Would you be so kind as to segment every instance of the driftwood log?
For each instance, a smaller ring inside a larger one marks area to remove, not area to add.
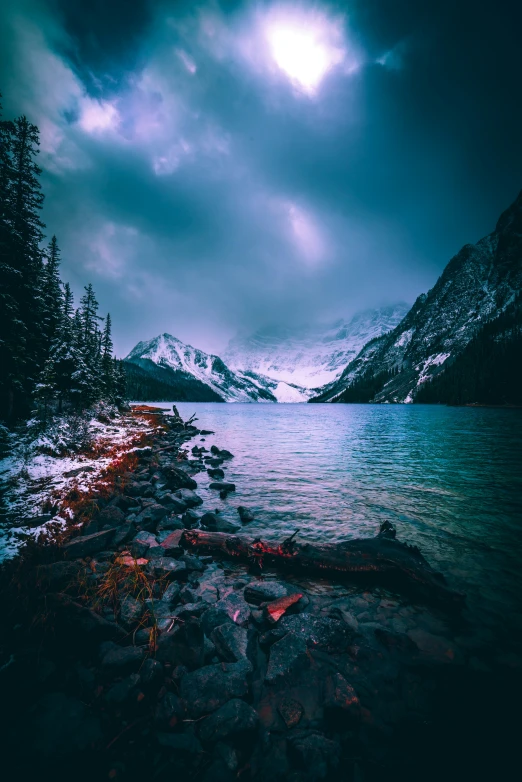
[[[446,583],[443,575],[432,568],[417,548],[395,540],[393,528],[389,525],[374,538],[361,538],[335,544],[299,542],[295,539],[297,533],[279,543],[223,533],[199,530],[184,530],[181,544],[196,551],[244,561],[259,570],[269,566],[289,571],[297,571],[339,579],[358,576],[376,579],[384,585],[414,592],[428,600],[459,606],[463,604],[465,596],[451,589]]]

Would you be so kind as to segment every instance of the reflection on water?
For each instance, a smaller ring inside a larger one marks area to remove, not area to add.
[[[237,523],[237,505],[244,505],[254,510],[257,520],[248,526],[249,533],[279,536],[300,529],[300,537],[333,541],[375,534],[382,519],[390,519],[397,527],[400,539],[417,544],[432,564],[445,573],[453,585],[467,593],[471,613],[498,632],[501,623],[507,633],[522,622],[522,578],[520,565],[522,550],[522,411],[428,406],[218,404],[179,403],[178,408],[184,419],[196,411],[199,427],[215,430],[216,434],[205,438],[207,448],[214,443],[235,453],[235,459],[225,464],[226,479],[234,482],[238,490],[225,501],[208,488],[207,475],[196,476],[206,509],[219,508],[224,516]]]

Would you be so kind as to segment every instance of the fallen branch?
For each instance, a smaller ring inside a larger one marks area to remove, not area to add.
[[[433,570],[417,548],[400,542],[383,534],[370,538],[355,539],[337,544],[297,542],[294,535],[278,543],[223,533],[198,530],[185,530],[180,543],[187,548],[246,561],[258,568],[268,565],[289,570],[295,570],[337,577],[369,576],[376,577],[388,585],[420,592],[425,598],[462,605],[465,597],[447,586],[443,575]]]

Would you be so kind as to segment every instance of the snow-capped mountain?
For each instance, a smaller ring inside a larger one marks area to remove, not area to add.
[[[338,380],[324,389],[314,401],[349,401],[342,396],[348,396],[358,384],[371,388],[371,400],[378,402],[412,402],[420,386],[447,366],[460,354],[487,321],[503,312],[522,288],[522,192],[516,200],[501,216],[494,231],[476,244],[467,244],[450,261],[435,285],[427,294],[422,294],[402,321],[388,334],[367,343],[354,360],[350,362]]]
[[[218,356],[208,354],[182,342],[169,334],[165,333],[153,339],[138,343],[125,359],[152,374],[157,367],[169,372],[161,377],[163,381],[171,382],[174,388],[178,382],[185,384],[192,382],[198,395],[194,398],[199,400],[235,402],[303,402],[311,396],[303,389],[253,373],[231,371]],[[206,388],[207,396],[203,395]]]
[[[394,328],[411,308],[407,304],[399,303],[395,305],[361,311],[348,320],[339,320],[328,325],[290,328],[265,328],[253,334],[232,339],[223,355],[224,362],[234,371],[254,373],[270,378],[310,389],[321,387],[337,379],[348,364],[368,341],[380,336]]]

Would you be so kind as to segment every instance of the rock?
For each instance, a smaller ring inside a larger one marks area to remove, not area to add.
[[[201,622],[204,632],[207,637],[211,637],[213,630],[217,627],[226,623],[232,623],[232,620],[227,612],[222,608],[218,608],[216,604],[207,609],[201,616]]]
[[[301,614],[281,617],[278,627],[283,631],[291,631],[304,640],[309,648],[316,648],[331,652],[345,652],[353,640],[353,633],[343,621],[327,617],[320,617],[307,613]]]
[[[255,519],[254,514],[251,510],[243,506],[238,506],[237,510],[240,518],[240,521],[244,524],[252,522]]]
[[[176,530],[168,534],[160,544],[160,545],[164,552],[164,556],[171,557],[180,557],[183,553],[183,549],[180,544],[184,530]]]
[[[188,571],[191,572],[198,572],[202,573],[205,569],[205,565],[203,564],[198,556],[190,554],[183,554],[181,557],[181,561],[185,563]]]
[[[162,601],[166,603],[170,606],[176,605],[179,600],[181,591],[178,582],[172,581],[167,587],[163,594]]]
[[[391,650],[393,649],[404,652],[413,652],[417,650],[417,645],[409,636],[409,634],[394,632],[380,626],[373,629],[377,639],[386,647]]]
[[[332,716],[337,720],[338,714],[341,712],[356,721],[360,719],[361,711],[360,702],[354,689],[340,673],[336,672],[327,678],[325,686],[326,696],[324,703],[324,709],[332,712]]]
[[[102,617],[93,610],[75,602],[63,594],[49,594],[46,599],[48,608],[54,612],[55,616],[56,631],[63,639],[64,644],[78,646],[82,648],[89,644],[96,645],[103,641],[116,640],[122,639],[125,633],[117,624]]]
[[[223,469],[219,468],[207,468],[207,472],[210,477],[214,479],[223,479],[225,476]]]
[[[217,741],[237,741],[242,745],[249,734],[257,730],[259,722],[258,714],[251,706],[239,699],[233,698],[205,719],[199,724],[199,735],[202,741],[213,743]]]
[[[162,663],[154,658],[148,657],[143,663],[140,669],[140,679],[143,686],[148,689],[159,689],[163,680],[164,674],[164,669]]]
[[[198,756],[203,753],[203,749],[198,739],[193,735],[189,733],[160,733],[157,735],[158,743],[163,747],[169,749],[176,753],[176,756],[181,755]]]
[[[198,526],[200,518],[200,516],[197,512],[192,509],[188,509],[183,515],[181,521],[183,528],[188,529],[192,529]]]
[[[172,666],[183,665],[192,670],[204,664],[204,634],[199,622],[194,619],[188,619],[182,624],[176,624],[173,629],[159,637],[157,645],[156,658],[161,662],[169,662]]]
[[[219,458],[205,457],[205,461],[206,463],[211,465],[211,467],[215,468],[219,467],[223,464],[224,460],[223,458]]]
[[[165,480],[165,484],[169,490],[174,491],[181,489],[186,489],[193,490],[197,488],[197,484],[196,481],[189,477],[185,471],[179,468],[171,466],[162,468],[162,472]]]
[[[200,521],[202,527],[212,531],[229,533],[233,534],[242,528],[238,525],[235,525],[221,518],[216,513],[207,512],[202,517]]]
[[[135,508],[139,507],[136,499],[127,495],[123,494],[121,495],[117,495],[111,502],[111,504],[125,512],[128,512],[131,508]]]
[[[156,528],[157,532],[171,531],[182,530],[184,527],[180,519],[175,516],[167,516],[159,522]]]
[[[142,530],[135,537],[132,541],[130,548],[132,555],[136,558],[144,557],[147,553],[150,547],[158,546],[158,542],[156,538],[152,533]]]
[[[181,681],[181,696],[186,703],[188,712],[191,717],[196,719],[216,710],[232,698],[241,698],[248,693],[249,687],[247,678],[253,668],[247,660],[235,663],[223,663],[206,666],[184,676]]]
[[[273,624],[277,623],[282,616],[303,597],[303,593],[295,593],[281,598],[269,603],[265,607],[265,615],[268,621]]]
[[[239,764],[237,752],[234,748],[223,742],[216,742],[213,751],[216,759],[223,762],[227,769],[231,772],[237,771]],[[210,775],[209,781],[215,782],[215,777]],[[235,779],[234,775],[231,780]]]
[[[101,511],[97,518],[97,522],[100,528],[108,526],[112,528],[116,528],[125,521],[125,514],[122,510],[115,506],[109,506]]]
[[[162,557],[151,560],[148,564],[147,568],[148,572],[156,578],[165,578],[170,580],[175,579],[177,580],[186,578],[187,572],[186,564],[175,559],[167,557]]]
[[[196,507],[204,503],[201,497],[193,491],[189,489],[183,488],[176,492],[176,496],[181,500],[182,500],[186,507],[191,508]]]
[[[148,505],[136,516],[135,523],[137,526],[150,531],[155,528],[157,523],[167,515],[168,511],[164,506],[153,502],[152,504]]]
[[[208,604],[215,604],[219,599],[219,593],[217,588],[210,583],[204,582],[196,588],[196,598],[203,601]]]
[[[191,617],[200,617],[202,613],[207,609],[206,604],[202,602],[196,602],[192,603],[186,603],[179,606],[174,610],[174,616],[185,621]]]
[[[289,755],[296,767],[305,771],[309,780],[320,780],[328,778],[330,773],[338,768],[341,752],[339,742],[327,739],[323,734],[313,731],[302,731],[288,737],[288,749]]]
[[[166,692],[157,705],[155,713],[155,723],[159,726],[173,728],[182,722],[185,715],[185,708],[180,698],[175,694],[171,692]]]
[[[44,695],[26,715],[27,743],[32,751],[47,757],[53,757],[91,750],[95,748],[102,736],[99,720],[91,715],[86,705],[79,700],[57,692]]]
[[[103,671],[113,675],[124,675],[136,671],[142,662],[146,655],[147,651],[146,647],[135,647],[133,646],[123,647],[111,642],[107,642],[101,645],[101,667]]]
[[[285,698],[278,704],[278,710],[288,729],[295,727],[300,721],[304,712],[304,708],[300,702],[291,698]]]
[[[309,667],[310,661],[306,644],[303,638],[290,631],[282,639],[278,641],[271,647],[269,661],[265,681],[269,684],[279,683],[301,672]]]
[[[136,558],[132,556],[123,555],[116,559],[116,563],[122,566],[125,566],[129,568],[142,567],[146,566],[148,564],[148,560],[144,558]]]
[[[235,624],[243,625],[247,623],[250,617],[250,608],[244,599],[242,595],[232,592],[225,597],[221,599],[214,605],[217,610],[223,610]]]
[[[359,623],[351,611],[350,612],[351,605],[349,600],[340,598],[342,599],[334,601],[329,608],[330,615],[336,618],[342,619],[355,634],[358,630]]]
[[[120,606],[120,620],[125,627],[130,630],[134,628],[139,622],[143,614],[144,608],[142,603],[130,595],[127,595]]]
[[[288,595],[291,591],[288,586],[280,582],[274,581],[259,581],[251,581],[244,589],[244,597],[247,602],[256,605],[266,602],[272,601]]]
[[[216,445],[212,445],[210,449],[211,453],[219,456],[220,450]]]
[[[216,481],[218,482],[213,482],[209,484],[209,489],[214,489],[220,491],[231,492],[235,492],[236,488],[234,483],[221,481]]]
[[[247,657],[248,637],[247,630],[233,623],[228,622],[215,628],[211,634],[211,639],[215,646],[217,654],[224,660],[228,662],[238,662]]]
[[[120,705],[137,697],[139,691],[138,687],[140,680],[140,674],[131,674],[130,676],[117,683],[110,688],[106,695],[107,702],[116,705]]]
[[[108,529],[93,534],[74,538],[63,546],[63,550],[66,558],[71,559],[83,558],[87,556],[91,556],[96,553],[105,549],[109,543],[114,534],[114,529]]]
[[[221,449],[219,452],[219,457],[226,460],[234,458],[234,456],[231,452],[226,449]]]
[[[75,561],[59,561],[46,565],[39,565],[36,569],[36,578],[37,584],[43,585],[47,588],[55,589],[64,587],[76,579],[85,567],[81,562]]]
[[[158,502],[165,507],[171,513],[177,514],[181,514],[185,512],[187,508],[187,504],[181,499],[170,493],[167,493],[158,498]]]
[[[136,527],[133,521],[125,520],[114,532],[111,544],[116,550],[121,544],[126,543],[136,535]]]

